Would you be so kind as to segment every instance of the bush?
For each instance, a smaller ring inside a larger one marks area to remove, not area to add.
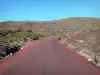
[[[27,32],[32,32],[32,30],[27,30]]]
[[[1,31],[1,34],[4,36],[0,36],[0,44],[10,44],[15,42],[20,43],[20,41],[24,42],[28,42],[28,38],[30,40],[38,40],[43,37],[46,37],[41,34],[35,32],[33,33],[30,31]]]
[[[33,40],[38,40],[43,37],[45,37],[43,35],[36,33],[32,35],[31,38]]]

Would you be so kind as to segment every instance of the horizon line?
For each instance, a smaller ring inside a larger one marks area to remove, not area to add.
[[[95,18],[100,19],[100,17],[86,17],[82,16],[84,17],[79,16],[75,16],[73,17],[69,17],[58,19],[47,20],[8,20],[0,21],[1,22],[10,22],[10,21],[14,22],[15,21],[15,22],[20,21],[20,22],[25,21],[29,21],[33,22],[31,21],[36,22],[43,22],[54,21],[67,19],[72,18]]]

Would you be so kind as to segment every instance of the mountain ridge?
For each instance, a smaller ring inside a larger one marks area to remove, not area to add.
[[[29,27],[30,25],[33,29],[35,25],[36,26],[38,27],[39,25],[39,28],[59,28],[74,29],[80,29],[85,30],[92,29],[96,29],[100,27],[100,18],[85,17],[69,17],[71,18],[66,18],[58,20],[48,21],[12,21],[0,22],[0,27],[4,27],[15,26],[19,26],[17,27],[21,26],[24,27],[25,26]]]

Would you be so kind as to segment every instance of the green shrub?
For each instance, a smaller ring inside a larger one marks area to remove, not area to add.
[[[30,31],[2,31],[0,32],[2,36],[0,36],[0,44],[8,44],[12,43],[16,41],[17,42],[23,41],[24,42],[28,42],[28,40],[38,40],[43,37],[46,37],[42,34],[41,34],[34,32],[34,33]]]

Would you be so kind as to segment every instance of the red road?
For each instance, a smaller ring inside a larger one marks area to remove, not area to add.
[[[71,52],[72,51],[66,50],[66,49],[63,45],[56,40],[54,39],[46,39],[48,40],[39,41],[34,44],[32,44],[28,47],[23,50],[20,51],[13,56],[7,59],[3,62],[0,65],[0,75],[100,75],[100,71],[86,61],[82,59],[78,56],[77,56]]]

